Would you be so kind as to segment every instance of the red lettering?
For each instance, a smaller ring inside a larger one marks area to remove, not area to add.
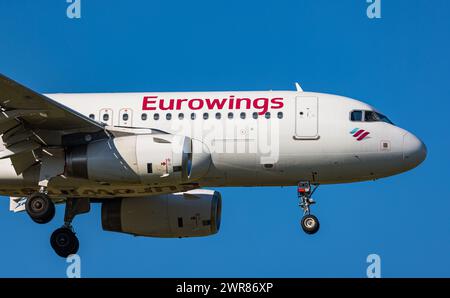
[[[253,104],[254,108],[262,110],[261,111],[257,113],[260,115],[264,115],[268,110],[269,103],[269,99],[267,98],[258,98],[254,100]],[[258,104],[261,102],[262,102],[262,104]]]
[[[228,106],[229,109],[234,109],[234,96],[230,96],[229,101],[229,106],[228,104],[229,108]]]
[[[156,107],[148,106],[151,104],[155,104],[156,102],[156,100],[149,100],[151,99],[155,99],[158,97],[156,96],[144,96],[143,101],[142,110],[156,110]]]
[[[182,102],[187,101],[189,100],[187,99],[178,99],[176,105],[176,109],[179,110],[181,109],[181,106]]]
[[[188,103],[188,105],[189,109],[194,110],[198,110],[203,108],[204,102],[202,99],[191,99]],[[198,106],[196,107],[194,106],[194,102],[198,102]]]
[[[169,101],[169,105],[168,107],[164,107],[164,99],[160,99],[159,104],[159,105],[160,110],[173,110],[174,108],[174,99],[170,99]]]
[[[237,98],[236,101],[236,109],[241,109],[241,102],[244,101],[245,101],[245,109],[250,109],[251,107],[251,100],[248,98]]]
[[[280,97],[272,98],[272,99],[261,97],[253,100],[250,98],[236,98],[233,94],[227,98],[211,98],[177,99],[169,99],[167,103],[163,98],[159,99],[159,103],[157,104],[158,96],[144,96],[142,106],[142,110],[156,110],[157,106],[161,110],[181,110],[183,103],[187,101],[188,108],[192,110],[199,110],[203,108],[206,102],[206,108],[210,110],[216,109],[220,110],[227,108],[231,110],[236,109],[251,109],[252,107],[258,110],[258,114],[261,115],[265,114],[270,109],[280,109],[284,107],[284,98]]]
[[[271,104],[272,104],[271,108],[274,109],[279,109],[283,107],[283,105],[284,107],[283,98],[274,98],[272,99],[271,100]]]
[[[226,98],[225,98],[221,100],[217,99],[209,100],[211,99],[205,99],[206,103],[208,109],[214,109],[216,105],[216,107],[220,110],[223,109],[224,106],[227,100]]]

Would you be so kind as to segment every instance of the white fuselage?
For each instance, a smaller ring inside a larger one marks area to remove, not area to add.
[[[372,106],[346,97],[318,93],[285,91],[260,92],[130,93],[61,94],[46,94],[51,98],[87,116],[111,126],[155,129],[178,135],[184,135],[203,142],[205,150],[210,152],[212,162],[206,174],[197,181],[200,187],[225,186],[257,186],[294,185],[300,180],[307,180],[319,184],[341,183],[376,179],[407,171],[422,162],[426,154],[425,146],[417,137],[403,129],[384,121],[351,121],[352,111],[376,111]],[[8,191],[20,192],[19,188],[35,185],[23,175],[16,176],[8,160],[1,160],[0,165],[0,190],[4,195]],[[67,179],[61,185],[75,184],[90,188],[89,183],[80,179]],[[93,191],[87,194],[92,197],[105,197],[105,193]]]

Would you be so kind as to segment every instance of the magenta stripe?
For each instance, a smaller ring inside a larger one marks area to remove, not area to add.
[[[370,132],[366,132],[364,133],[356,139],[358,140],[356,141],[360,141],[364,139],[369,133]]]
[[[364,130],[360,129],[362,130],[360,130],[353,135],[354,137],[358,137],[360,134],[364,132]]]

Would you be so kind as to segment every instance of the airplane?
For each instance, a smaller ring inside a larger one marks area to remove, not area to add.
[[[342,96],[304,91],[296,82],[296,91],[167,92],[40,94],[5,76],[0,74],[0,195],[10,197],[10,211],[26,211],[33,222],[40,224],[50,223],[55,214],[55,204],[65,204],[64,224],[50,235],[50,244],[58,256],[65,257],[78,252],[79,242],[72,225],[75,216],[89,212],[91,203],[101,203],[101,220],[103,230],[149,237],[197,237],[217,234],[221,224],[222,196],[211,187],[297,186],[297,196],[303,215],[300,224],[304,232],[314,235],[320,228],[319,220],[311,212],[312,196],[319,185],[375,180],[404,172],[413,169],[425,160],[427,153],[426,145],[412,133],[397,126],[378,110],[361,101]]]

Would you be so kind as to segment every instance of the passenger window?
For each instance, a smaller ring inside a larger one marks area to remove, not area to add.
[[[141,120],[146,121],[147,119],[147,115],[148,114],[144,113],[142,114],[141,115]]]
[[[203,115],[203,119],[206,120],[209,118],[209,114],[208,113],[204,113]]]
[[[123,121],[128,121],[129,117],[128,113],[124,113],[122,117],[123,119]]]
[[[228,119],[233,119],[233,114],[234,113],[230,112],[228,114]]]
[[[105,122],[109,120],[109,114],[104,114],[103,117],[103,121],[105,121]]]
[[[166,116],[166,120],[171,120],[172,118],[172,117],[171,113],[167,113]]]
[[[183,113],[179,113],[178,115],[178,119],[181,120],[185,119],[184,118],[184,114]]]
[[[352,111],[351,114],[351,121],[362,121],[362,111]]]
[[[283,112],[278,112],[277,115],[278,119],[282,119],[283,117]]]
[[[89,117],[90,118],[94,120],[95,120],[95,115],[94,114],[90,114]]]
[[[240,114],[240,118],[243,119],[247,118],[246,117],[246,113],[245,112],[241,112]]]
[[[195,120],[196,118],[196,114],[195,113],[191,113],[191,120]]]
[[[268,119],[270,119],[271,115],[270,112],[266,112],[265,114],[265,118]]]
[[[253,115],[253,119],[258,119],[258,112],[254,112]]]
[[[158,113],[155,113],[153,118],[155,119],[153,120],[159,120],[159,118],[160,118]]]
[[[219,112],[215,114],[215,118],[217,119],[221,119],[221,112],[220,114]]]

